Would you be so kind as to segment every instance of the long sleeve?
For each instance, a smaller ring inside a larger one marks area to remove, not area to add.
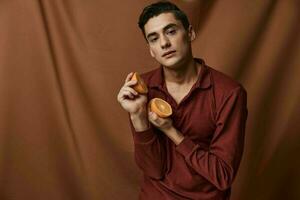
[[[176,148],[176,149],[184,158],[187,164],[199,174],[205,178],[220,190],[225,190],[230,187],[233,181],[240,163],[243,151],[245,130],[245,126],[248,113],[247,108],[247,96],[246,92],[241,86],[235,89],[226,97],[217,111],[216,118],[216,128],[210,144],[208,148],[205,146],[195,142],[188,137],[185,138]]]
[[[148,176],[154,179],[159,179],[163,178],[166,167],[166,152],[164,142],[163,134],[159,135],[158,131],[156,131],[151,124],[150,129],[140,132],[136,132],[132,124],[131,120],[129,120],[131,128],[133,134],[134,148],[134,154],[136,163],[146,176]]]

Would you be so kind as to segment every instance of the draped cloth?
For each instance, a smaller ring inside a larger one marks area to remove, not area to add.
[[[55,200],[137,199],[141,174],[134,162],[132,140],[127,113],[121,108],[116,99],[117,94],[127,75],[130,71],[146,72],[159,65],[151,58],[146,42],[137,26],[137,19],[143,7],[154,1],[146,0],[133,1],[129,0],[118,1],[90,0],[85,1],[73,0],[0,0],[0,200],[34,199]],[[176,4],[186,12],[197,34],[197,38],[192,44],[195,57],[201,57],[210,66],[225,73],[242,83],[247,90],[249,115],[247,123],[245,151],[241,165],[232,189],[232,200],[299,199],[300,162],[296,155],[300,150],[299,122],[300,110],[299,69],[300,59],[300,0],[276,0],[255,1],[237,0],[212,1],[196,0],[173,0]]]

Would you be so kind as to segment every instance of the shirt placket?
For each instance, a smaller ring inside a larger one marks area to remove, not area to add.
[[[181,103],[179,104],[177,104],[173,97],[169,94],[166,87],[164,86],[165,87],[160,87],[161,92],[164,94],[165,98],[166,101],[171,105],[172,109],[172,117],[171,115],[173,122],[173,124],[175,128],[179,128],[179,126],[181,118],[181,113],[182,107]]]

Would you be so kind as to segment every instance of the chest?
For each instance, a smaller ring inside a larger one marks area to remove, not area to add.
[[[211,103],[209,95],[203,95],[199,94],[187,99],[181,106],[177,107],[173,107],[173,114],[171,117],[173,121],[173,125],[179,130],[186,136],[188,136],[195,141],[204,142],[204,141],[209,142],[215,130],[216,126],[213,114],[211,107]]]
[[[167,101],[171,105],[173,112],[171,118],[173,122],[174,127],[180,131],[185,135],[196,141],[200,141],[208,144],[215,130],[215,122],[211,104],[212,102],[210,90],[201,90],[197,89],[188,95],[189,91],[182,92],[174,91],[175,96],[171,96],[170,91],[166,93],[159,91],[150,91],[150,99],[156,97],[162,98]],[[180,102],[185,95],[187,95],[184,101],[181,102],[180,105],[176,105],[175,100],[176,96]]]
[[[168,92],[172,98],[176,101],[177,104],[179,104],[189,93],[190,92],[193,85],[188,85],[180,86],[167,84],[166,86],[168,91]]]

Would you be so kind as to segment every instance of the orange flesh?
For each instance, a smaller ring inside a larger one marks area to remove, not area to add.
[[[155,98],[151,100],[149,104],[150,104],[150,107],[151,111],[155,112],[158,116],[163,117],[167,117],[171,115],[172,113],[172,109],[170,105],[165,101],[159,98]]]
[[[169,113],[170,111],[169,107],[163,102],[159,101],[156,101],[154,102],[159,110],[164,113]]]
[[[144,81],[136,71],[132,77],[132,80],[137,80],[137,84],[134,85],[133,88],[134,89],[138,92],[144,94],[145,94],[149,91],[148,90],[147,86]]]

